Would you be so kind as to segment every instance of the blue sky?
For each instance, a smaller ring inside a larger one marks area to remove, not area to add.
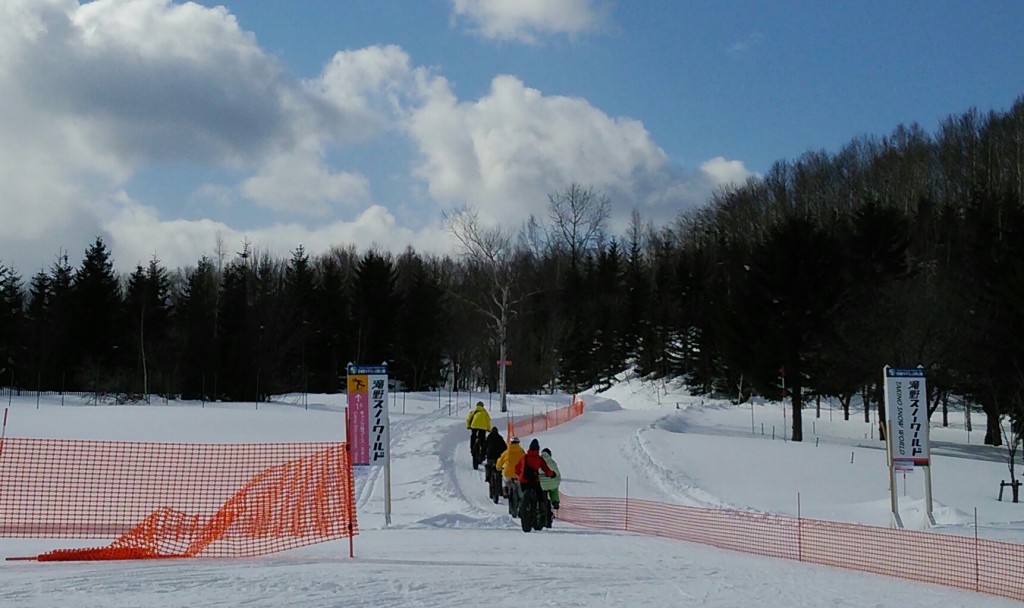
[[[641,0],[404,0],[172,2],[168,0],[0,0],[0,262],[30,275],[67,249],[73,264],[96,235],[105,237],[121,270],[157,256],[171,267],[188,266],[218,247],[237,252],[243,240],[281,256],[301,244],[315,254],[337,245],[444,252],[455,250],[441,223],[443,211],[470,204],[484,220],[515,229],[532,214],[544,220],[548,195],[574,182],[593,187],[613,201],[611,231],[621,234],[633,209],[657,226],[705,202],[712,192],[810,150],[833,151],[857,135],[885,135],[899,124],[917,122],[931,133],[943,118],[969,109],[1006,110],[1024,90],[1024,2],[696,2]]]

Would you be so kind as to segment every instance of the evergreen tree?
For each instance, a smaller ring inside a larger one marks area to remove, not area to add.
[[[220,393],[217,359],[218,346],[220,341],[217,324],[218,289],[215,269],[211,260],[203,255],[195,269],[188,273],[177,309],[180,357],[178,363],[181,367],[181,392],[184,399],[215,399]]]
[[[394,263],[390,254],[371,250],[361,258],[355,270],[353,310],[357,333],[356,348],[352,362],[356,363],[377,365],[390,360],[394,351],[394,344],[397,328],[397,299],[395,285],[396,280]]]
[[[52,382],[59,382],[58,387],[62,389],[67,386],[74,386],[79,390],[94,389],[94,381],[86,377],[84,382],[77,382],[76,369],[79,361],[75,330],[75,308],[73,288],[74,271],[70,264],[66,253],[62,253],[50,268],[49,295],[47,302],[48,334],[50,338],[48,345],[48,351],[53,363]]]
[[[588,304],[588,293],[585,288],[585,271],[586,257],[582,263],[570,264],[563,272],[563,283],[560,289],[560,317],[564,325],[565,333],[559,347],[559,384],[562,389],[575,394],[594,385],[591,367],[593,340],[585,309]]]
[[[318,260],[315,286],[313,315],[318,321],[319,333],[314,333],[313,370],[310,380],[311,390],[332,393],[342,390],[345,364],[353,359],[351,344],[355,343],[352,337],[352,303],[350,293],[350,277],[355,255],[354,250],[337,250]]]
[[[170,281],[166,270],[154,257],[145,269],[139,264],[129,277],[126,292],[126,311],[131,339],[126,345],[126,351],[133,352],[135,361],[132,385],[134,391],[147,397],[154,391],[154,387],[162,388],[166,391],[169,380],[167,364],[169,357],[167,342],[170,325]]]
[[[26,370],[29,364],[27,348],[23,340],[25,333],[24,296],[21,277],[17,272],[0,264],[0,367],[6,371],[0,378],[0,384],[9,383],[16,383],[22,386],[26,385]]]
[[[392,376],[403,381],[414,390],[419,391],[424,385],[437,386],[436,370],[442,365],[442,355],[437,337],[441,335],[448,319],[443,291],[435,274],[425,261],[410,248],[399,258],[396,266],[397,276],[396,286],[398,301],[397,341],[395,347]]]
[[[750,275],[744,286],[736,323],[741,329],[734,338],[733,353],[745,349],[751,354],[743,362],[745,374],[763,395],[779,394],[780,375],[784,380],[786,393],[792,398],[792,441],[802,441],[802,400],[805,387],[814,385],[815,360],[826,346],[831,330],[832,314],[844,292],[840,273],[835,272],[842,262],[841,243],[803,217],[793,216],[772,229],[766,241],[756,248],[750,263]]]
[[[259,381],[262,361],[257,351],[262,348],[263,329],[256,321],[250,297],[252,276],[246,256],[230,263],[224,271],[218,304],[219,336],[217,388],[221,399],[231,401],[243,401],[262,399],[262,388]]]
[[[294,250],[285,270],[284,283],[284,306],[291,326],[287,330],[293,338],[288,343],[297,343],[298,355],[286,361],[286,375],[289,385],[298,390],[307,391],[309,382],[308,371],[308,356],[312,354],[309,350],[315,345],[313,340],[317,333],[322,331],[321,323],[312,313],[315,303],[315,274],[305,249],[301,245]]]
[[[54,360],[52,342],[52,332],[50,316],[50,296],[51,284],[49,276],[45,272],[41,271],[34,275],[30,283],[26,311],[26,344],[29,348],[31,377],[36,379],[38,385],[52,387],[58,378],[54,379]]]
[[[614,376],[625,368],[629,348],[625,343],[626,324],[630,322],[625,315],[626,309],[624,296],[623,269],[623,261],[617,240],[613,239],[609,245],[599,249],[594,272],[593,282],[595,287],[590,294],[593,303],[594,326],[593,341],[593,384],[603,388],[611,386],[614,381]]]
[[[120,287],[113,270],[113,263],[106,244],[98,237],[86,251],[82,264],[75,272],[72,283],[71,296],[74,307],[71,315],[75,349],[77,356],[76,367],[79,383],[86,386],[92,383],[92,390],[117,392],[125,389],[120,363],[123,355],[122,345],[125,341],[125,320]]]

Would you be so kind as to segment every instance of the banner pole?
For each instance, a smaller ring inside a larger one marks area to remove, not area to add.
[[[349,407],[344,407],[345,427],[345,434],[347,461],[347,473],[349,476],[350,486],[354,488],[352,457],[350,434],[349,413]],[[354,491],[349,501],[348,512],[349,517],[348,522],[349,550],[350,558],[354,558],[354,527],[353,523],[355,514],[355,495]]]
[[[4,411],[2,430],[0,433],[0,455],[2,455],[6,432],[6,428],[8,415],[9,406]]]
[[[887,421],[887,432],[886,443],[887,449],[890,487],[891,505],[892,513],[896,527],[901,529],[904,527],[899,513],[898,500],[894,463],[892,457],[892,435],[893,427],[891,419]]]
[[[926,504],[926,510],[927,520],[930,526],[937,526],[933,513],[932,479],[931,476],[931,468],[930,463],[925,468],[925,482]]]
[[[391,523],[391,461],[390,428],[390,417],[388,416],[385,428],[385,444],[387,448],[385,452],[384,475],[385,481],[384,495],[385,505],[385,526],[388,527]]]

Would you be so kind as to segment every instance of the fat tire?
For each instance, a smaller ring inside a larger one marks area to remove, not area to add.
[[[536,514],[535,512],[536,502],[533,489],[529,489],[524,492],[523,499],[519,509],[522,531],[528,533],[536,526],[534,520]]]
[[[490,475],[489,486],[490,496],[494,504],[499,504],[501,493],[501,474],[493,466],[489,465],[488,471]]]
[[[513,484],[509,484],[509,495],[508,499],[509,503],[509,514],[514,518],[519,516],[520,499],[519,494],[518,487]]]

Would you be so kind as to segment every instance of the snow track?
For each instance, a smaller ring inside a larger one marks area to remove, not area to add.
[[[646,435],[653,432],[658,432],[667,417],[657,420],[637,430],[624,445],[622,450],[626,459],[656,487],[663,491],[668,501],[688,506],[715,508],[735,508],[726,502],[721,500],[699,487],[681,471],[668,468],[660,464],[650,452]]]

